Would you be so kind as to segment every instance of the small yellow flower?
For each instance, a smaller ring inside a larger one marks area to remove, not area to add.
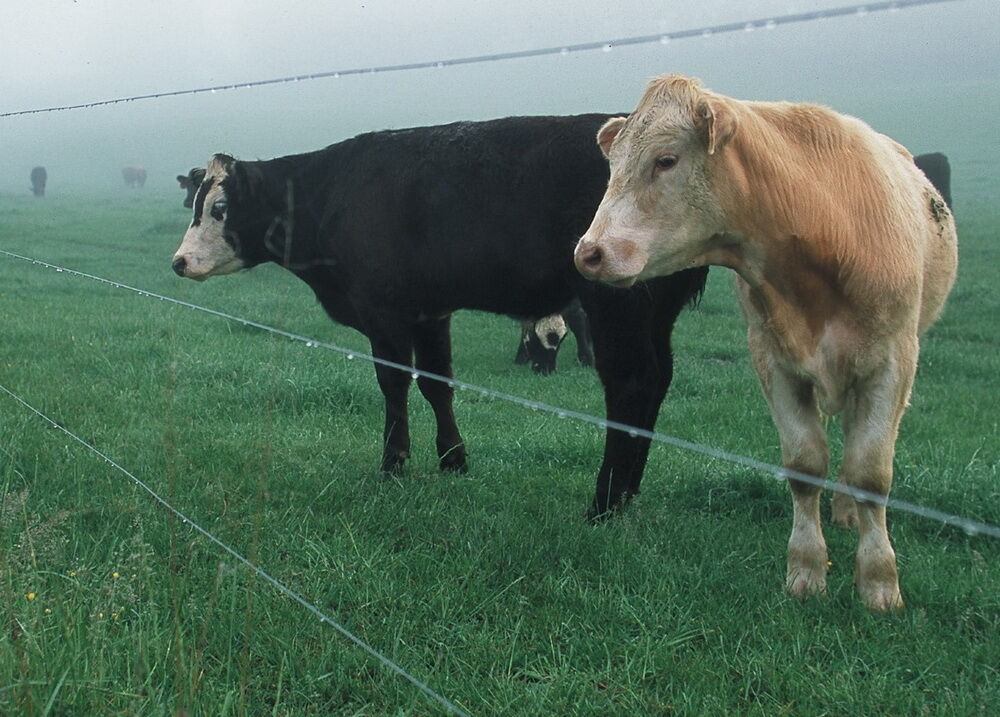
[[[26,594],[26,598],[30,601],[34,600],[36,597],[36,593],[34,592],[30,592]]]
[[[826,563],[828,567],[832,567],[833,564],[832,561],[827,561],[827,563]]]
[[[49,608],[45,608],[44,613],[47,614],[51,614],[52,610]]]
[[[112,613],[111,614],[111,618],[115,620],[117,620],[119,616],[120,615],[116,612]]]
[[[69,574],[70,577],[76,577],[77,574],[76,571],[70,571]]]
[[[114,579],[118,579],[120,576],[118,572],[113,572],[112,574],[112,578]]]

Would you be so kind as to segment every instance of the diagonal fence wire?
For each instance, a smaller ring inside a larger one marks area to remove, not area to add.
[[[389,669],[412,684],[452,714],[468,717],[468,714],[389,658],[376,650],[337,621],[327,615],[297,592],[285,585],[194,521],[162,497],[146,483],[97,448],[39,410],[5,386],[0,384],[1,391],[46,422],[99,457],[112,467],[125,475],[170,513],[228,554],[278,591],[295,601],[325,624],[329,625],[355,645]]]
[[[390,73],[496,62],[535,57],[558,55],[597,50],[609,51],[617,47],[659,43],[668,44],[674,40],[764,29],[770,30],[781,26],[854,15],[864,16],[880,12],[892,12],[920,6],[936,5],[961,0],[894,0],[850,5],[804,12],[762,17],[746,21],[732,22],[638,36],[489,54],[408,63],[349,68],[275,78],[181,90],[165,91],[69,105],[6,112],[0,113],[1,118],[44,113],[92,108],[129,102],[283,84],[303,81],[359,75]]]
[[[205,313],[303,343],[308,347],[319,347],[343,354],[349,360],[358,359],[410,373],[413,378],[423,377],[445,383],[450,387],[475,392],[490,398],[553,414],[560,418],[569,418],[605,429],[619,430],[633,437],[640,437],[773,475],[779,482],[792,479],[822,488],[848,495],[856,500],[876,504],[960,528],[969,536],[982,535],[1000,539],[1000,527],[994,525],[871,492],[842,483],[807,474],[688,440],[555,406],[432,373],[266,325],[255,321],[120,283],[112,280],[0,249],[1,255],[133,292],[141,296],[153,298]]]

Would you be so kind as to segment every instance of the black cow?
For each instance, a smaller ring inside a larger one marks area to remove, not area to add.
[[[522,321],[521,340],[513,363],[518,364],[529,364],[536,373],[547,375],[555,371],[559,348],[568,333],[573,332],[577,346],[577,359],[582,366],[592,366],[594,362],[593,346],[587,317],[578,299],[574,299],[570,305],[562,311],[535,321]]]
[[[126,186],[133,188],[143,188],[147,177],[147,173],[145,169],[141,167],[133,167],[125,167],[121,170],[122,176]]]
[[[200,280],[268,262],[280,263],[307,283],[330,317],[367,335],[375,357],[451,377],[450,314],[459,309],[479,310],[537,319],[561,310],[577,295],[590,320],[597,369],[605,390],[608,419],[651,430],[672,378],[671,328],[683,307],[700,295],[708,272],[702,267],[624,290],[584,280],[573,266],[575,240],[587,228],[606,187],[609,169],[593,138],[609,116],[592,114],[567,117],[522,117],[364,134],[310,153],[248,163],[215,154],[195,198],[193,220],[172,262],[176,274]],[[638,493],[650,440],[609,429],[590,517],[603,516]],[[407,405],[411,373],[376,364],[375,371],[386,402],[382,471],[399,471],[410,452]],[[417,386],[433,408],[437,424],[436,447],[442,469],[467,470],[466,449],[452,411],[453,388],[446,383],[420,376]]]
[[[47,172],[44,166],[36,166],[31,171],[30,177],[31,179],[31,189],[35,197],[42,197],[45,195],[45,191],[47,179]]]
[[[186,190],[186,195],[182,205],[187,208],[192,208],[195,194],[205,175],[205,169],[201,168],[192,168],[187,175],[177,175],[177,180],[181,189]]]
[[[929,153],[915,156],[913,161],[921,170],[942,196],[949,208],[952,208],[952,198],[950,188],[951,168],[946,155],[939,153]]]

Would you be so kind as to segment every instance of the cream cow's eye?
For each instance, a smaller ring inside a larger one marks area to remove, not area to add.
[[[664,171],[672,168],[678,163],[678,156],[670,154],[666,154],[659,157],[655,160],[655,167],[657,171]]]

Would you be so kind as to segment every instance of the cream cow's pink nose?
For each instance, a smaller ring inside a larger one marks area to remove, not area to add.
[[[578,246],[574,256],[575,264],[579,272],[588,279],[596,279],[600,272],[604,259],[604,254],[601,248],[595,243],[591,242],[582,243]]]

